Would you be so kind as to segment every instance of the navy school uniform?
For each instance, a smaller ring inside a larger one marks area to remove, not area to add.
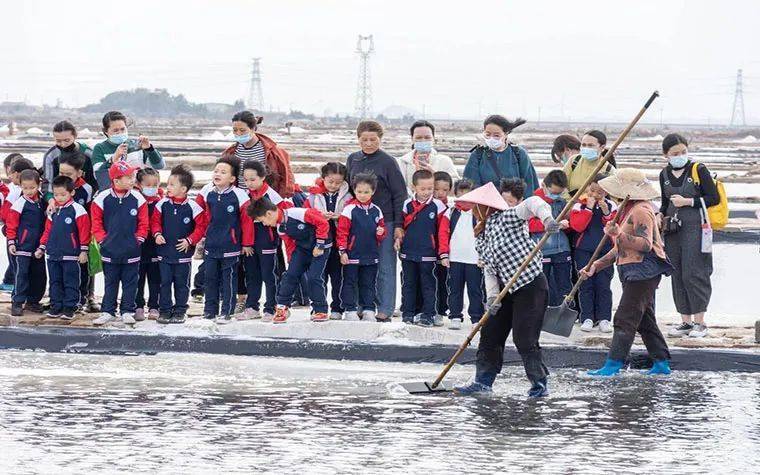
[[[559,232],[550,236],[542,249],[543,259],[543,270],[549,286],[549,306],[558,306],[569,293],[572,287],[572,258],[569,238],[566,232]],[[534,192],[535,196],[541,197],[552,208],[552,216],[557,218],[567,203],[564,199],[552,199],[546,196],[544,189],[539,189]],[[534,242],[538,242],[544,234],[544,226],[540,219],[534,217],[529,222],[530,235]]]
[[[161,281],[158,257],[155,240],[150,231],[141,249],[141,258],[139,267],[138,288],[136,298],[136,308],[143,308],[146,304],[144,293],[146,282],[148,286],[148,297],[147,304],[149,309],[158,309],[159,296]],[[163,198],[163,190],[159,189],[157,196],[151,197],[145,197],[148,209],[148,218],[150,223],[156,204]]]
[[[37,249],[44,230],[46,215],[46,205],[39,194],[33,200],[21,195],[12,203],[5,216],[7,244],[16,246],[16,254],[12,257],[15,264],[14,287],[12,298],[13,304],[34,303],[39,303],[44,294],[47,281],[44,258],[36,259],[33,254]]]
[[[97,194],[91,206],[92,234],[99,243],[103,266],[105,287],[101,310],[115,316],[119,286],[122,288],[120,310],[121,314],[134,313],[138,279],[139,264],[141,257],[141,246],[148,234],[149,227],[147,203],[143,196],[135,190],[117,191],[111,188]]]
[[[378,206],[370,202],[363,204],[354,199],[349,201],[343,209],[338,222],[336,234],[337,244],[340,255],[347,254],[349,263],[343,267],[343,277],[340,298],[345,311],[375,311],[376,285],[378,266],[380,241],[385,238],[385,224],[382,211]],[[384,231],[379,237],[376,233],[378,226]]]
[[[82,280],[88,279],[88,275],[82,276],[78,260],[81,253],[88,251],[91,235],[90,220],[85,207],[70,199],[67,203],[56,207],[55,211],[47,216],[44,231],[40,241],[40,248],[47,254],[47,263],[50,285],[49,289],[51,313],[56,314],[66,311],[74,311],[80,301],[80,285]]]
[[[606,216],[597,203],[592,211],[586,205],[586,199],[575,204],[570,215],[570,227],[578,234],[575,243],[575,266],[578,271],[584,268],[590,260],[596,248],[603,238],[605,225],[614,220],[617,213],[617,206],[610,199],[605,199],[609,212]],[[598,272],[582,283],[579,289],[580,317],[581,322],[588,319],[596,323],[602,320],[612,321],[612,299],[611,282],[614,276],[614,265],[607,268]],[[612,244],[610,240],[599,255],[604,255],[611,250]]]
[[[432,323],[435,312],[436,293],[437,285],[434,269],[438,254],[437,236],[439,217],[446,210],[446,206],[439,200],[432,197],[424,202],[420,202],[416,199],[406,199],[402,209],[404,236],[400,251],[400,256],[402,263],[402,320],[406,322],[412,322],[415,314],[418,290],[422,295],[422,306],[421,311],[423,320],[427,323]]]
[[[73,201],[83,207],[89,215],[90,205],[94,196],[94,189],[84,178],[80,177],[74,183],[74,190]],[[90,278],[89,271],[89,265],[85,263],[80,265],[80,305],[86,305],[88,298],[94,293],[94,281]]]
[[[217,190],[212,182],[202,188],[196,199],[206,214],[207,225],[204,258],[205,278],[205,294],[204,315],[211,317],[220,315],[230,315],[234,312],[237,286],[237,268],[242,246],[251,246],[253,238],[253,223],[246,210],[251,200],[247,192],[235,186],[231,186],[223,190]]]
[[[160,292],[158,302],[158,308],[161,314],[183,315],[187,312],[190,289],[190,283],[194,245],[204,237],[206,230],[206,219],[203,209],[200,204],[187,198],[178,199],[166,197],[159,200],[155,205],[151,220],[151,233],[155,241],[156,236],[162,235],[166,242],[162,245],[156,245],[156,252],[160,276]],[[191,247],[185,252],[176,249],[177,242],[185,238],[191,243]],[[174,291],[174,299],[171,298]]]
[[[332,243],[329,238],[329,223],[320,212],[315,209],[305,208],[290,208],[285,210],[277,210],[280,215],[278,232],[285,244],[289,259],[289,265],[281,280],[276,299],[278,306],[288,306],[292,303],[294,294],[299,284],[300,277],[305,274],[307,282],[307,289],[314,313],[327,313],[328,308],[326,298],[323,276]],[[315,246],[325,250],[322,255],[314,257],[312,253]]]
[[[308,289],[306,275],[302,275],[299,281],[299,284],[294,295],[293,305],[309,306]],[[295,188],[293,196],[289,199],[292,201],[293,207],[301,208],[306,207],[306,202],[308,199],[308,194],[301,190],[299,184],[295,184]],[[280,248],[278,259],[280,270],[278,281],[280,280],[285,269],[285,257]]]
[[[0,207],[0,217],[4,222],[11,206],[16,200],[20,198],[22,194],[20,186],[10,182],[6,187],[5,183],[0,183],[0,196],[2,203]],[[15,280],[15,258],[9,254],[7,247],[6,250],[8,261],[8,266],[4,274],[2,283],[6,285],[13,285]],[[7,238],[7,224],[2,227],[2,232]]]

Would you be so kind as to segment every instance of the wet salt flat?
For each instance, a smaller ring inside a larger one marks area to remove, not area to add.
[[[611,380],[593,380],[574,370],[555,371],[550,380],[551,396],[542,400],[526,400],[526,379],[518,368],[509,368],[498,380],[492,397],[409,396],[396,383],[432,378],[439,366],[178,354],[138,357],[50,354],[0,351],[0,473],[87,473],[96,472],[161,473],[249,473],[256,470],[277,473],[370,473],[384,471],[411,473],[568,473],[636,472],[641,473],[756,473],[760,463],[760,374],[675,373],[672,377],[653,379],[631,371]],[[472,366],[455,368],[450,379],[458,384],[470,378]]]

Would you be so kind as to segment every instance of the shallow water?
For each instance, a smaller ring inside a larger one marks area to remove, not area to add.
[[[632,371],[613,380],[595,381],[575,371],[557,371],[551,378],[552,396],[533,402],[524,396],[527,384],[519,368],[510,368],[498,381],[492,397],[408,396],[394,382],[428,379],[438,371],[438,366],[172,354],[149,357],[131,357],[0,352],[0,473],[182,472],[186,473],[271,471],[276,473],[437,472],[614,472],[636,470],[643,473],[728,472],[757,473],[760,460],[760,374],[681,373],[665,379],[651,379]],[[456,367],[451,381],[466,381],[473,367]]]

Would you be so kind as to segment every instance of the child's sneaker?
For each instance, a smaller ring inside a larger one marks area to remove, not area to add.
[[[134,320],[137,321],[144,321],[146,318],[144,308],[137,308],[134,313]]]
[[[343,318],[343,314],[340,312],[331,312],[330,315],[330,320],[342,320]]]
[[[91,313],[97,313],[101,312],[101,305],[98,303],[93,300],[95,299],[90,298],[87,302],[86,308],[86,312]]]
[[[24,308],[24,310],[29,311],[33,313],[37,313],[41,314],[44,313],[45,309],[44,309],[43,305],[38,302],[36,303],[27,303]]]
[[[74,319],[75,314],[75,310],[73,309],[64,309],[63,313],[60,316],[61,320],[66,321],[70,321]]]
[[[193,300],[197,303],[203,303],[204,299],[204,293],[201,291],[196,289],[192,289],[191,293]]]
[[[62,312],[58,311],[55,311],[51,309],[45,314],[45,318],[53,319],[57,319],[61,317],[62,316]]]
[[[612,333],[613,329],[613,328],[609,320],[601,320],[598,325],[599,325],[599,329],[601,333]]]
[[[695,323],[692,330],[687,334],[691,338],[702,338],[708,335],[708,327],[703,324]]]
[[[593,325],[594,327],[593,321],[590,319],[585,319],[580,327],[580,330],[584,332],[591,332],[593,329]]]
[[[111,313],[104,313],[106,312],[102,313],[96,318],[92,320],[92,324],[97,326],[102,325],[115,321],[116,319],[115,315],[109,314]]]
[[[209,320],[214,320],[218,317],[214,314],[208,313],[204,313],[204,317],[202,318]]]
[[[246,308],[245,306],[245,302],[244,300],[242,301],[238,301],[235,306],[235,308],[233,312],[233,314],[240,314],[244,312]]]
[[[274,314],[265,311],[262,317],[262,322],[266,322],[268,323],[273,321],[274,315]]]
[[[449,324],[448,328],[451,330],[460,330],[462,327],[463,323],[463,319],[459,318],[452,318],[449,320]]]
[[[284,306],[278,305],[275,310],[275,314],[272,321],[275,324],[279,324],[286,323],[290,313],[288,307]]]
[[[357,312],[355,311],[346,311],[344,317],[344,321],[360,321],[360,319]]]
[[[186,315],[185,311],[180,313],[173,313],[168,323],[173,324],[184,324],[186,320]]]
[[[226,324],[230,323],[234,320],[233,319],[232,315],[229,314],[225,315],[221,315],[216,318],[215,321],[218,324]]]
[[[419,324],[422,318],[422,314],[420,313],[413,315],[412,323],[415,324]]]
[[[24,315],[24,311],[23,304],[19,303],[12,303],[11,310],[11,315],[14,316],[22,316]]]
[[[390,323],[391,321],[391,316],[388,315],[382,312],[380,312],[376,314],[375,318],[376,322],[385,323]]]
[[[5,292],[12,293],[14,289],[14,285],[12,284],[0,284],[0,292]]]
[[[164,324],[168,324],[170,323],[172,318],[172,314],[169,312],[160,312],[158,318],[156,319],[157,323]]]
[[[149,309],[148,318],[150,320],[157,320],[157,319],[160,314],[159,310],[157,309]]]
[[[680,337],[687,336],[694,329],[694,325],[688,322],[682,322],[681,324],[673,328],[668,331],[668,336],[675,337]]]
[[[445,322],[445,317],[444,315],[436,314],[434,317],[433,321],[433,325],[437,327],[441,327],[445,325],[444,320]]]
[[[434,318],[435,317],[422,315],[419,321],[418,325],[422,327],[430,327],[434,326]]]
[[[325,322],[329,320],[330,319],[328,314],[324,312],[316,312],[311,315],[311,321],[314,322]]]
[[[252,308],[245,308],[242,312],[237,314],[236,317],[237,320],[246,320],[261,319],[261,315],[259,311]]]
[[[131,312],[124,312],[126,313],[122,313],[121,318],[123,324],[130,325],[136,323],[135,313]],[[143,321],[144,319],[144,314],[143,316]]]
[[[362,321],[365,322],[377,322],[376,315],[375,311],[365,310],[362,315]]]

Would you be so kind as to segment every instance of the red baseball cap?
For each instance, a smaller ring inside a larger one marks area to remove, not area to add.
[[[127,162],[123,161],[118,161],[113,163],[109,169],[109,177],[112,181],[119,178],[133,174],[138,168],[130,166]]]

